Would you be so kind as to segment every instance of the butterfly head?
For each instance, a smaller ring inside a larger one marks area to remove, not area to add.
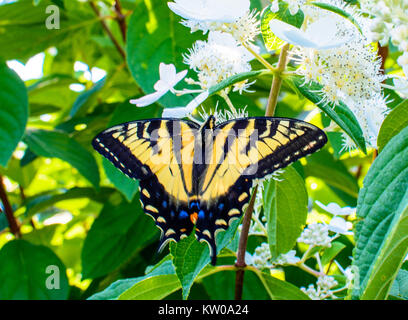
[[[210,130],[214,129],[215,125],[215,123],[216,119],[214,115],[210,115],[203,125],[202,124],[202,129],[212,129]]]

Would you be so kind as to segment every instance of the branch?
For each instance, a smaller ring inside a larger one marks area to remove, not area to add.
[[[114,36],[108,27],[106,23],[103,19],[100,19],[101,24],[103,28],[109,37],[120,54],[123,58],[124,59],[126,60],[126,54],[124,50]],[[91,7],[97,16],[97,17],[101,18],[100,12],[94,2],[90,1],[89,3]]]
[[[114,5],[115,11],[117,16],[116,19],[119,25],[121,31],[123,42],[126,42],[126,36],[127,30],[126,21],[126,17],[122,12],[122,8],[120,2],[120,0],[116,0]]]
[[[257,190],[257,185],[252,192],[250,201],[244,215],[237,256],[237,261],[235,266],[240,269],[236,271],[235,296],[235,300],[241,300],[242,298],[244,275],[246,263],[245,262],[245,256],[247,244],[249,229],[252,217]],[[281,74],[283,73],[286,67],[289,47],[289,44],[285,44],[282,48],[275,74],[273,80],[266,110],[265,116],[270,117],[274,115],[282,82]]]
[[[6,216],[9,226],[10,230],[16,238],[21,238],[21,234],[19,225],[15,217],[14,216],[13,210],[9,201],[8,198],[3,181],[3,177],[1,175],[0,177],[0,198],[3,204]]]

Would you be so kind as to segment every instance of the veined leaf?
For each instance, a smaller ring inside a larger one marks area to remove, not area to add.
[[[193,42],[204,36],[197,32],[192,34],[189,29],[180,24],[180,17],[174,14],[168,7],[166,1],[158,0],[152,0],[150,1],[138,1],[137,8],[130,17],[127,34],[127,59],[128,65],[133,77],[146,94],[154,91],[153,87],[155,82],[159,80],[159,65],[161,62],[175,64],[177,71],[188,69],[186,65],[182,63],[183,58],[181,54],[185,53],[186,49],[192,47]],[[177,97],[171,94],[167,94],[158,101],[166,107],[186,105],[192,98],[188,96],[183,96]],[[182,82],[177,85],[182,87]]]
[[[265,8],[261,14],[261,28],[262,34],[266,47],[270,50],[277,49],[282,42],[282,41],[273,34],[269,26],[269,22],[273,19],[277,19],[294,26],[298,28],[302,26],[304,19],[304,13],[299,9],[295,15],[291,15],[289,9],[288,5],[286,2],[279,0],[279,9],[276,13],[271,10],[271,5]]]
[[[33,152],[38,155],[51,158],[55,157],[67,162],[78,170],[78,172],[91,182],[94,187],[99,187],[100,178],[97,164],[95,159],[90,152],[75,140],[63,132],[42,130],[28,130],[25,135],[24,140]]]
[[[373,163],[364,180],[364,186],[361,190],[358,198],[357,213],[358,218],[362,219],[356,226],[356,247],[353,262],[353,266],[359,269],[352,296],[361,299],[387,299],[391,286],[408,251],[408,127],[406,127],[388,143]]]
[[[77,116],[82,116],[86,113],[87,109],[86,107],[91,105],[92,101],[95,100],[95,97],[98,92],[104,87],[106,81],[106,77],[105,77],[100,80],[94,84],[94,86],[90,89],[84,92],[79,95],[74,103],[70,112],[70,116],[72,117]]]
[[[400,132],[400,131],[408,125],[408,98],[395,107],[387,116],[381,126],[377,141],[377,145],[380,151],[383,149],[390,139]]]
[[[5,63],[0,62],[0,120],[1,124],[0,129],[0,165],[6,167],[18,143],[23,136],[28,117],[28,100],[27,91],[23,81],[18,76],[15,72],[8,68]]]
[[[98,193],[94,188],[74,188],[67,190],[66,189],[60,190],[56,190],[28,198],[25,202],[26,209],[25,216],[30,217],[39,212],[61,201],[85,198],[104,203],[108,197],[115,192],[115,189],[106,187],[101,187]]]
[[[224,80],[218,84],[210,88],[209,89],[209,96],[210,96],[226,88],[231,86],[236,83],[255,77],[260,76],[264,74],[268,74],[272,73],[270,71],[265,69],[266,70],[259,70],[240,73],[228,78]]]
[[[165,257],[157,264],[148,270],[146,268],[146,274],[140,277],[124,279],[116,281],[110,285],[103,291],[95,294],[87,299],[92,300],[110,300],[117,299],[123,294],[123,299],[133,299],[138,294],[138,290],[132,289],[128,290],[138,283],[152,277],[163,275],[175,275],[175,271],[170,254]],[[180,286],[178,284],[178,289]],[[167,293],[170,294],[171,292]]]
[[[183,291],[183,299],[187,299],[192,285],[204,268],[210,261],[210,252],[207,244],[198,242],[193,233],[188,237],[176,243],[172,242],[170,245],[170,251],[173,257],[173,261],[176,271],[176,273],[181,283]],[[216,234],[217,254],[231,241],[235,234],[240,221],[238,220],[233,221],[229,227],[225,232],[220,232]]]
[[[124,202],[119,205],[106,204],[98,217],[94,222],[85,240],[82,254],[83,278],[94,278],[105,275],[118,267],[136,251],[142,248],[151,242],[158,233],[158,231],[152,219],[144,214],[137,197],[130,203]]]
[[[273,277],[269,273],[263,272],[254,268],[252,269],[260,279],[267,291],[269,295],[272,300],[310,300],[308,296],[298,288],[289,282],[283,281]]]
[[[66,10],[59,10],[59,29],[47,29],[46,22],[49,17],[53,20],[51,15],[54,11],[48,12],[46,8],[54,3],[48,0],[43,0],[35,7],[32,0],[21,0],[12,3],[6,4],[0,6],[0,46],[2,49],[0,53],[0,57],[5,60],[18,59],[26,59],[52,46],[56,46],[71,36],[72,37],[82,29],[95,23],[99,22],[96,16],[87,15],[79,15],[83,12],[78,9],[72,16],[68,16]]]
[[[355,198],[358,196],[359,188],[357,181],[349,172],[346,167],[341,161],[335,160],[331,154],[326,150],[324,149],[319,152],[312,155],[306,158],[307,164],[304,168],[306,176],[313,176],[321,179],[328,184],[350,195]]]
[[[301,233],[304,225],[306,224],[308,198],[304,180],[302,178],[293,167],[288,167],[283,174],[279,176],[279,182],[273,179],[267,180],[263,193],[263,205],[264,211],[267,221],[268,241],[272,257],[276,258],[281,254],[285,253],[292,249]]]
[[[362,30],[360,26],[353,16],[342,9],[333,5],[327,3],[319,2],[311,2],[310,4],[320,8],[337,14],[350,21],[359,31],[362,35]]]
[[[49,248],[42,246],[34,245],[24,240],[14,240],[6,244],[0,251],[0,300],[14,299],[25,300],[40,300],[67,299],[69,287],[65,267],[58,257]],[[52,284],[52,288],[47,288],[47,284]],[[54,280],[48,277],[55,275]]]
[[[295,85],[302,94],[302,95],[315,104],[329,117],[341,127],[350,137],[363,152],[366,153],[366,145],[362,130],[354,114],[344,103],[340,102],[334,107],[328,103],[323,102],[321,96],[315,93],[321,90],[322,86],[317,83],[308,84],[304,84],[301,77],[293,77],[292,79]]]

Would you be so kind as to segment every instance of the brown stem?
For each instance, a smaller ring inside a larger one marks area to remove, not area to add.
[[[389,52],[388,46],[384,47],[382,47],[379,43],[378,50],[378,54],[381,58],[381,70],[384,74],[385,72],[385,63],[388,56]]]
[[[266,116],[270,117],[274,115],[276,107],[281,86],[282,82],[282,78],[280,75],[285,69],[286,68],[289,45],[290,44],[285,44],[282,48],[280,54],[278,64],[276,69],[277,73],[274,77],[273,80],[271,88],[265,115]]]
[[[116,19],[119,25],[121,31],[123,42],[126,42],[126,36],[127,30],[126,21],[126,17],[122,12],[122,8],[120,2],[120,0],[116,0],[114,5],[115,11],[117,16]]]
[[[121,46],[108,27],[106,23],[103,19],[100,19],[101,24],[103,29],[104,29],[107,34],[122,57],[124,58],[122,59],[126,59],[126,54],[124,50]],[[99,18],[101,18],[100,12],[99,11],[97,7],[93,1],[88,2],[95,13]]]
[[[244,276],[245,270],[242,268],[246,268],[245,257],[249,230],[256,197],[257,189],[256,185],[252,193],[250,201],[244,215],[241,232],[241,235],[239,241],[239,246],[237,256],[237,260],[235,264],[236,267],[239,268],[236,272],[235,293],[235,300],[241,300],[242,296]]]
[[[14,216],[13,210],[9,201],[5,188],[3,181],[3,177],[1,175],[0,178],[0,198],[3,204],[5,213],[10,229],[10,230],[16,238],[20,238],[21,236],[20,228],[18,223],[15,217]]]
[[[243,220],[237,255],[237,261],[235,266],[239,268],[236,272],[235,295],[235,300],[242,300],[243,285],[245,270],[243,269],[246,265],[245,258],[248,236],[257,190],[257,185],[252,193],[250,202],[245,212]],[[289,44],[286,44],[282,47],[276,71],[273,80],[266,110],[265,116],[270,117],[274,115],[280,90],[282,82],[281,74],[286,68]]]

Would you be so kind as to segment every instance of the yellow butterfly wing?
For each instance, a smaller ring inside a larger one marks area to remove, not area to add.
[[[145,212],[153,217],[157,225],[162,231],[161,248],[170,240],[178,241],[182,237],[190,233],[194,225],[188,214],[188,205],[193,194],[193,164],[195,137],[200,126],[193,122],[174,119],[152,119],[131,122],[118,125],[108,129],[96,136],[92,143],[95,149],[114,164],[118,169],[131,178],[140,180],[139,186],[140,190],[140,199]]]
[[[244,205],[248,203],[253,180],[263,178],[277,170],[285,167],[297,160],[314,152],[323,147],[327,141],[327,137],[322,130],[306,122],[293,119],[260,117],[256,118],[237,119],[225,122],[214,128],[213,142],[208,154],[206,170],[200,178],[199,195],[201,212],[196,223],[196,235],[199,240],[208,242],[214,255],[216,250],[215,241],[216,230],[227,229],[233,219],[241,217]]]

